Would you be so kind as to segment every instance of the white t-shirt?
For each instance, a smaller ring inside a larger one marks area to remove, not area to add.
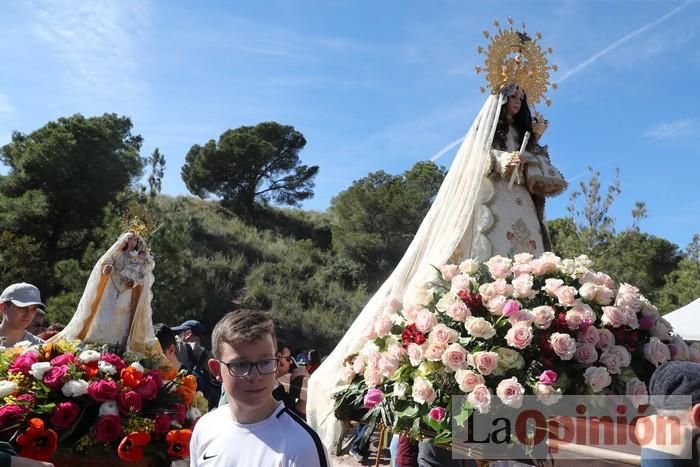
[[[233,421],[228,404],[220,407],[204,415],[196,424],[190,443],[190,467],[321,467],[326,467],[330,465],[326,451],[318,435],[302,420],[291,412],[280,402],[269,417],[259,422],[248,424],[241,424]]]

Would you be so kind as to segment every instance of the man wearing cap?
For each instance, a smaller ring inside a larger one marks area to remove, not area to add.
[[[0,339],[4,347],[11,347],[19,342],[28,341],[33,344],[40,344],[44,341],[27,331],[39,309],[44,310],[46,307],[41,300],[39,289],[33,285],[26,283],[17,283],[11,285],[5,289],[0,297],[0,311],[2,314],[2,321],[0,324]]]
[[[218,404],[221,394],[221,386],[210,372],[208,365],[208,361],[213,358],[212,354],[203,344],[204,338],[206,334],[206,329],[202,323],[196,320],[187,320],[180,325],[171,328],[176,335],[176,355],[178,360],[183,364],[181,366],[197,377],[198,389],[202,391],[209,404],[210,409],[215,408]]]

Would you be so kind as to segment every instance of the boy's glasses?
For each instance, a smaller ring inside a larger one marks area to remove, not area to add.
[[[227,367],[229,374],[233,377],[247,377],[254,366],[260,375],[268,375],[276,372],[278,365],[278,359],[274,359],[265,359],[255,363],[242,361],[226,362],[218,360],[220,363]]]

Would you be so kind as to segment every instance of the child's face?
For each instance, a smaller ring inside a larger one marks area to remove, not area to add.
[[[241,407],[249,411],[258,408],[264,410],[269,407],[270,402],[273,398],[272,393],[276,376],[274,371],[270,374],[261,375],[254,365],[246,377],[233,377],[226,366],[216,360],[210,360],[210,368],[213,374],[218,376],[233,408]],[[243,342],[232,346],[224,342],[220,360],[227,363],[232,362],[242,362],[255,363],[276,358],[275,345],[270,334],[252,342]]]

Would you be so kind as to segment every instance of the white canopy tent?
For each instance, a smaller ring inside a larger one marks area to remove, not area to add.
[[[700,297],[692,302],[674,311],[663,316],[672,325],[675,332],[687,341],[700,341]]]

